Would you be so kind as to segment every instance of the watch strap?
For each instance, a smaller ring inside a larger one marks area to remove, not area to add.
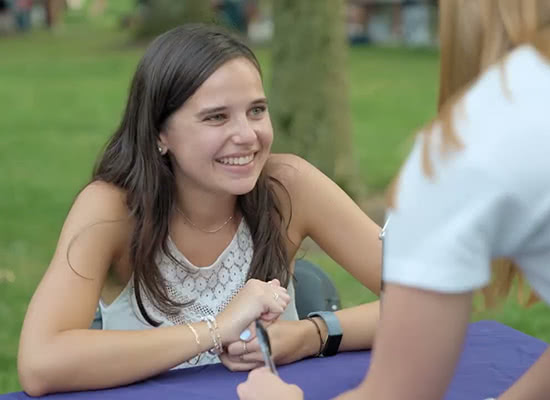
[[[327,339],[321,353],[322,356],[331,356],[337,353],[342,339],[343,333],[339,320],[333,312],[325,311],[321,311],[317,312],[313,312],[308,314],[308,318],[318,317],[322,319],[327,327],[328,335]]]

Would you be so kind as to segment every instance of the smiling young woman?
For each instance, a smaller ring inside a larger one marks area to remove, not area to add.
[[[62,391],[104,388],[130,383],[170,369],[221,362],[233,370],[249,370],[264,362],[255,336],[241,340],[241,332],[259,317],[268,322],[274,359],[279,365],[317,354],[331,332],[320,316],[299,322],[295,306],[293,281],[294,258],[303,240],[308,236],[315,240],[329,255],[372,291],[379,292],[381,250],[378,238],[379,228],[342,190],[308,162],[290,154],[270,154],[273,133],[259,65],[253,53],[243,43],[215,27],[193,25],[176,28],[158,37],[148,48],[135,73],[123,118],[95,167],[92,181],[79,193],[65,221],[53,259],[30,303],[22,331],[18,362],[20,379],[24,390],[33,395]],[[334,313],[344,335],[339,346],[331,346],[330,352],[370,347],[378,318],[377,302]],[[103,330],[88,329],[99,303],[103,321]]]

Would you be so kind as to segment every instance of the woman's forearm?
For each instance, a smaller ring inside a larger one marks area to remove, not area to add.
[[[550,349],[547,349],[537,361],[518,381],[503,394],[497,398],[500,400],[547,400],[550,392],[550,381],[548,378],[550,371]]]
[[[341,310],[335,313],[338,318],[343,330],[343,337],[339,349],[341,351],[349,351],[367,349],[372,347],[376,329],[378,324],[380,305],[379,301],[373,302],[354,307]]]
[[[375,301],[335,312],[342,328],[343,334],[342,340],[340,344],[339,351],[349,351],[366,349],[371,348],[379,318],[379,311],[380,305],[379,301]],[[304,356],[311,356],[317,354],[319,347],[319,335],[314,325],[308,323],[305,331],[307,336],[304,341]],[[322,319],[318,317],[314,317],[321,331],[321,335],[323,339],[327,337],[327,328]]]
[[[180,326],[133,331],[71,330],[57,333],[51,340],[29,350],[34,354],[19,354],[19,375],[23,389],[28,393],[35,396],[55,392],[96,389],[118,386],[131,383],[160,373],[191,359],[199,353],[199,346],[192,331],[186,325]],[[214,346],[206,323],[192,324],[198,335],[200,343],[200,351],[204,352]]]

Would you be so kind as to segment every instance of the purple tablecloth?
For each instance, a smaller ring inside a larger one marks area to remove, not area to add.
[[[480,321],[470,325],[464,351],[453,381],[444,400],[481,400],[487,397],[497,396],[515,381],[546,349],[547,344],[499,323],[492,321]],[[175,400],[201,400],[236,399],[236,385],[246,379],[246,373],[230,373],[221,364],[184,370],[172,371],[133,385],[114,389],[52,395],[43,398],[54,400],[66,400],[70,399],[85,400],[97,399],[130,400],[152,399]],[[363,377],[370,362],[370,351],[344,353],[328,358],[310,359],[279,368],[280,376],[288,382],[296,383],[305,391],[306,399],[317,400],[329,399],[340,393],[357,385]],[[30,399],[26,394],[19,392],[0,396],[0,400]]]

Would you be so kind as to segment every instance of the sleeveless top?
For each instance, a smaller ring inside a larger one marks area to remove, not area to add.
[[[154,307],[146,294],[140,291],[143,303],[148,315],[163,326],[170,326],[199,322],[206,315],[216,316],[222,311],[245,284],[253,254],[253,242],[247,223],[242,219],[233,238],[214,263],[205,267],[198,267],[192,264],[177,248],[169,236],[168,247],[172,254],[182,265],[175,263],[164,253],[159,254],[157,264],[166,283],[168,294],[174,300],[184,303],[192,302],[183,307],[180,313],[173,316],[162,313]],[[125,288],[111,304],[105,304],[101,299],[99,303],[104,330],[136,330],[153,328],[143,318],[138,308],[134,290],[133,279],[131,278]],[[220,362],[218,356],[205,352],[197,365],[195,357],[175,368],[181,368],[211,364]],[[288,289],[291,301],[281,318],[287,320],[298,320],[295,302],[294,289],[291,279]]]

